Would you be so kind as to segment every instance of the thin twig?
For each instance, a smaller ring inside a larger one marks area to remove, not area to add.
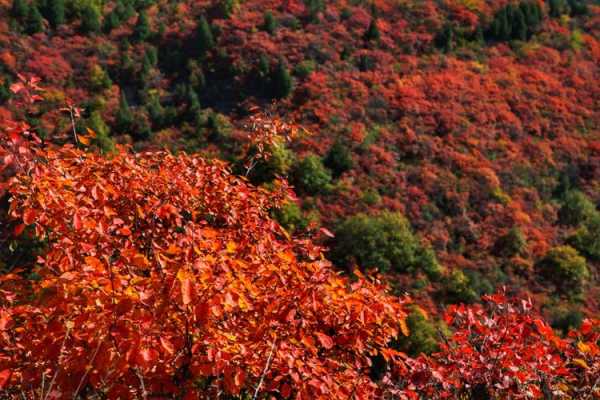
[[[42,372],[42,373],[41,390],[40,392],[42,396],[43,395],[45,386],[45,372]]]
[[[138,371],[140,370],[136,368],[136,370],[135,370],[139,380],[140,380],[140,383],[142,391],[142,396],[144,400],[148,399],[147,398],[147,392],[145,386],[144,380],[142,374]]]
[[[72,128],[72,130],[76,145],[77,144],[79,144],[79,141],[78,136],[76,130],[74,117],[73,112],[73,106],[69,105],[69,112]]]
[[[62,355],[65,347],[65,344],[70,332],[70,328],[68,327],[64,338],[63,339],[59,353],[57,367],[55,372],[49,385],[48,390],[45,396],[42,392],[41,395],[43,399],[44,400],[46,400],[50,393],[52,389],[54,383],[57,377],[59,369],[60,361]]]
[[[100,347],[103,341],[103,339],[98,341],[98,344],[92,356],[88,366],[77,387],[76,391],[74,392],[73,399],[74,400],[76,399],[79,392],[86,378],[93,366],[93,363],[98,353]]]
[[[255,391],[253,398],[253,400],[256,400],[258,396],[259,392],[260,389],[262,385],[267,372],[269,368],[276,343],[276,340],[273,340],[269,355],[260,379]]]

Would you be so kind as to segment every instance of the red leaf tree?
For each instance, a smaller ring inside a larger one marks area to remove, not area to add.
[[[268,214],[287,196],[285,191],[270,192],[249,186],[246,181],[230,174],[225,164],[196,157],[159,152],[133,155],[123,150],[107,158],[69,147],[39,151],[29,167],[11,180],[11,216],[33,226],[38,237],[47,240],[47,249],[32,270],[37,279],[29,281],[26,289],[15,273],[1,279],[0,381],[9,393],[23,393],[30,398],[67,398],[99,392],[110,398],[146,398],[157,397],[213,398],[219,393],[276,393],[285,398],[375,398],[378,388],[369,377],[370,357],[381,353],[393,358],[396,354],[386,348],[405,316],[401,302],[386,294],[383,284],[362,277],[352,282],[337,275],[315,245],[289,239]]]

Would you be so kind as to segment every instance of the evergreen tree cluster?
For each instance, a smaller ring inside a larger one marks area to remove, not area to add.
[[[537,29],[543,18],[541,8],[538,2],[532,1],[522,1],[517,5],[509,4],[496,12],[492,21],[486,32],[486,37],[490,40],[501,41],[518,40],[527,41]]]
[[[508,4],[496,12],[492,20],[487,26],[484,24],[479,26],[472,32],[467,32],[449,23],[445,25],[441,31],[435,36],[435,46],[445,52],[449,52],[462,43],[468,42],[501,41],[508,41],[515,40],[528,41],[537,30],[543,18],[542,8],[537,1],[526,0],[516,4]]]
[[[273,68],[265,55],[261,55],[257,68],[257,81],[260,85],[260,90],[267,96],[280,99],[288,97],[292,93],[293,87],[293,80],[286,62],[282,57]]]
[[[126,21],[135,15],[135,6],[133,1],[127,0],[118,0],[114,8],[105,16],[103,24],[103,29],[105,33],[110,33],[113,29],[117,28],[125,21]]]
[[[553,18],[558,18],[562,15],[567,14],[571,16],[585,15],[589,12],[587,2],[584,0],[548,0],[549,16]]]
[[[99,6],[91,2],[85,2],[79,3],[62,0],[40,0],[27,2],[27,0],[13,0],[11,10],[11,15],[14,19],[22,28],[25,33],[32,35],[44,31],[46,28],[45,19],[49,28],[56,29],[67,22],[79,20],[80,24],[79,28],[82,33],[87,34],[96,33],[100,31],[102,15]]]

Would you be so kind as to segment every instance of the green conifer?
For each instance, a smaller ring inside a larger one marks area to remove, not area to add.
[[[83,33],[89,34],[98,32],[101,28],[100,23],[100,13],[98,9],[90,4],[84,7],[82,11],[81,20],[81,25],[80,27]]]
[[[293,85],[292,79],[288,68],[283,60],[280,60],[278,64],[273,73],[272,81],[273,85],[273,93],[274,97],[279,98],[284,98],[290,95]]]
[[[55,28],[65,23],[65,0],[49,0],[48,8],[48,18],[49,22],[53,28]]]
[[[363,36],[364,41],[376,41],[380,39],[380,32],[377,26],[377,19],[373,18]]]
[[[139,13],[139,16],[133,32],[135,40],[140,41],[145,41],[150,36],[151,32],[147,14],[144,10]]]
[[[116,117],[116,127],[119,132],[123,133],[127,133],[128,130],[130,130],[133,124],[134,120],[133,114],[128,104],[125,94],[122,94],[120,99],[119,106]]]
[[[29,14],[29,6],[26,0],[13,0],[11,12],[12,16],[16,18],[22,19],[28,16]]]
[[[198,24],[197,33],[197,50],[201,56],[214,48],[215,44],[211,28],[204,16],[202,16]]]
[[[517,40],[521,40],[523,41],[527,40],[528,32],[528,28],[525,17],[520,7],[515,9],[513,14],[512,31],[512,38]]]
[[[272,35],[273,34],[275,33],[277,26],[277,22],[274,17],[271,11],[267,11],[264,15],[264,19],[262,27],[262,29]]]
[[[36,5],[32,5],[29,9],[26,24],[26,29],[27,33],[31,35],[37,33],[44,31],[43,19],[41,13]]]

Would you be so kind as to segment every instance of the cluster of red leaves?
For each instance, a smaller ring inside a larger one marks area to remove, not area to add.
[[[557,336],[549,325],[533,312],[531,301],[509,301],[502,293],[484,297],[485,305],[468,306],[451,306],[446,315],[446,322],[456,329],[452,337],[441,345],[441,352],[432,356],[409,361],[411,369],[408,387],[432,399],[465,397],[470,398],[509,398],[516,399],[561,398],[594,399],[600,398],[600,320],[585,320],[580,331],[571,331],[566,339]]]
[[[17,122],[11,119],[0,118],[0,122],[2,126],[0,133],[0,198],[6,193],[8,177],[13,175],[17,169],[21,169],[27,165],[32,156],[31,147],[32,144],[39,144],[40,140],[27,123],[22,121]],[[26,107],[41,99],[38,93],[42,89],[38,86],[39,80],[37,77],[29,78],[19,75],[19,81],[13,84],[10,89],[17,97],[14,104],[18,107]]]
[[[372,354],[396,355],[385,347],[399,331],[404,318],[402,303],[386,294],[383,285],[363,278],[351,282],[337,275],[316,246],[287,239],[267,213],[287,195],[260,190],[231,175],[224,164],[191,156],[162,153],[129,154],[124,150],[108,159],[67,146],[38,152],[31,168],[11,179],[11,216],[35,228],[38,237],[46,239],[49,247],[34,269],[37,278],[26,292],[17,274],[4,275],[0,283],[0,359],[1,383],[11,393],[24,393],[26,397],[66,398],[98,391],[111,398],[140,398],[178,395],[189,399],[201,397],[213,398],[221,391],[232,394],[257,391],[301,398],[366,398],[375,396],[377,388],[367,375]]]
[[[244,127],[243,131],[239,134],[242,144],[240,158],[244,160],[245,177],[247,177],[260,161],[268,161],[272,156],[272,147],[289,143],[296,138],[302,133],[307,133],[304,129],[293,124],[288,124],[277,118],[274,118],[264,114],[259,113],[250,117]],[[254,112],[259,109],[255,106],[250,106],[249,111]]]

